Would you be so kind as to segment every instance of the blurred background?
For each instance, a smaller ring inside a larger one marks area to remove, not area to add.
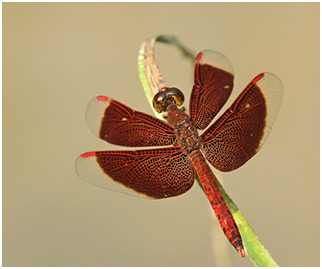
[[[155,201],[140,199],[94,187],[78,178],[74,169],[74,161],[82,153],[95,150],[124,149],[104,142],[95,137],[86,125],[84,115],[87,104],[96,94],[109,96],[137,110],[153,114],[142,89],[137,70],[137,56],[141,43],[149,37],[164,34],[173,34],[196,53],[204,49],[218,50],[229,58],[235,70],[235,87],[229,105],[253,77],[264,71],[274,72],[282,79],[285,89],[281,109],[266,144],[255,157],[238,170],[228,173],[213,172],[222,180],[227,192],[237,205],[259,238],[280,266],[319,266],[320,260],[319,110],[320,90],[320,58],[319,3],[3,3],[3,266],[214,266],[223,264],[214,253],[213,244],[223,239],[222,249],[227,248],[233,266],[253,266],[248,257],[242,259],[220,232],[214,239],[211,233],[212,222],[210,205],[197,183],[188,193],[176,198]],[[187,106],[193,82],[193,65],[172,46],[156,44],[156,59],[168,85],[179,87],[185,93]]]

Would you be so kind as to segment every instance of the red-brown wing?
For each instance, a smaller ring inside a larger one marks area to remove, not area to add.
[[[175,134],[173,128],[156,118],[144,113],[136,111],[111,98],[100,96],[94,98],[89,104],[86,111],[86,120],[89,127],[96,136],[110,143],[123,146],[139,147],[140,146],[161,146],[172,145],[175,141]]]
[[[202,150],[209,162],[216,168],[221,171],[231,171],[240,167],[259,151],[270,133],[271,128],[279,110],[282,98],[283,87],[279,78],[273,74],[269,73],[262,73],[253,79],[252,81],[227,110],[210,128],[201,135],[202,143]]]
[[[79,176],[84,180],[90,183],[106,189],[117,191],[140,197],[158,199],[176,196],[184,193],[192,187],[194,181],[195,175],[191,162],[187,156],[181,151],[180,147],[172,147],[168,148],[163,148],[132,151],[99,151],[86,153],[80,156],[76,161],[76,170]]]
[[[190,115],[196,128],[201,129],[201,130],[207,127],[222,107],[226,102],[230,95],[233,87],[233,78],[234,80],[233,70],[231,65],[227,58],[218,52],[206,50],[199,53],[196,59],[194,71],[194,84],[190,99]]]

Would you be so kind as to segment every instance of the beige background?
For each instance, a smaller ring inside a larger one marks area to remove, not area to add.
[[[197,184],[186,194],[176,198],[160,201],[139,199],[97,188],[79,179],[74,170],[75,159],[82,153],[93,150],[122,149],[101,141],[92,135],[85,122],[84,115],[87,103],[95,96],[101,94],[110,96],[140,111],[152,113],[141,87],[137,70],[137,56],[140,45],[146,38],[160,34],[173,34],[196,52],[207,48],[220,51],[230,59],[235,69],[235,89],[229,104],[254,76],[263,71],[275,72],[283,81],[285,89],[282,106],[268,141],[257,156],[235,172],[223,174],[215,171],[223,180],[227,191],[243,213],[258,236],[280,266],[319,266],[319,197],[319,46],[319,3],[205,3],[201,4],[191,3],[101,3],[97,4],[75,3],[3,3],[3,266],[213,266],[220,263],[213,255],[210,227],[209,203]],[[159,45],[156,49],[157,60],[168,84],[182,88],[188,101],[193,77],[191,64],[182,57],[175,48]],[[226,241],[233,265],[252,266],[248,258],[241,259]]]

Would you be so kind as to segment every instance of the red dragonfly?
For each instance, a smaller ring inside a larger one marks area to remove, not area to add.
[[[240,167],[258,152],[267,138],[280,106],[283,88],[281,82],[278,77],[270,73],[261,73],[252,80],[227,110],[204,132],[199,137],[197,129],[202,130],[208,126],[225,103],[230,95],[233,87],[233,69],[226,57],[217,52],[206,50],[198,54],[195,61],[194,74],[194,83],[190,99],[189,116],[183,108],[178,108],[183,104],[184,96],[180,90],[174,87],[161,89],[154,97],[153,106],[157,112],[163,112],[167,123],[147,114],[136,111],[109,97],[99,96],[93,99],[87,107],[86,118],[89,127],[99,138],[116,145],[134,147],[157,146],[171,146],[142,150],[110,151],[94,151],[83,154],[76,160],[76,169],[79,176],[86,181],[103,188],[142,197],[156,199],[172,197],[183,194],[192,187],[197,174],[214,211],[226,236],[235,249],[244,257],[245,253],[241,237],[232,215],[225,202],[213,177],[209,166],[206,160],[214,167],[221,171],[231,171]]]

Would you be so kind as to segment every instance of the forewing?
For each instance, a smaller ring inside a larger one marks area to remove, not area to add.
[[[89,104],[86,111],[86,120],[89,127],[95,135],[108,142],[116,145],[136,147],[143,146],[159,146],[172,145],[175,141],[175,134],[173,128],[156,118],[144,113],[136,111],[113,99],[103,96],[97,96]]]
[[[230,95],[233,87],[233,82],[234,76],[232,67],[228,59],[223,55],[216,51],[206,50],[199,53],[195,61],[194,74],[194,84],[190,99],[190,115],[196,128],[203,129],[207,127],[222,107],[226,102]]]
[[[76,170],[79,176],[84,180],[90,183],[106,189],[122,192],[132,195],[141,197],[158,199],[176,196],[184,193],[192,187],[195,174],[191,162],[185,153],[183,153],[179,147],[173,147],[169,148],[163,148],[132,151],[99,151],[86,153],[80,156],[76,162]]]
[[[279,78],[273,74],[269,73],[262,73],[253,79],[252,81],[227,110],[206,132],[201,135],[202,143],[202,149],[209,162],[217,169],[223,171],[231,171],[240,167],[259,151],[270,133],[271,128],[279,110],[282,98],[283,88],[282,84]]]

